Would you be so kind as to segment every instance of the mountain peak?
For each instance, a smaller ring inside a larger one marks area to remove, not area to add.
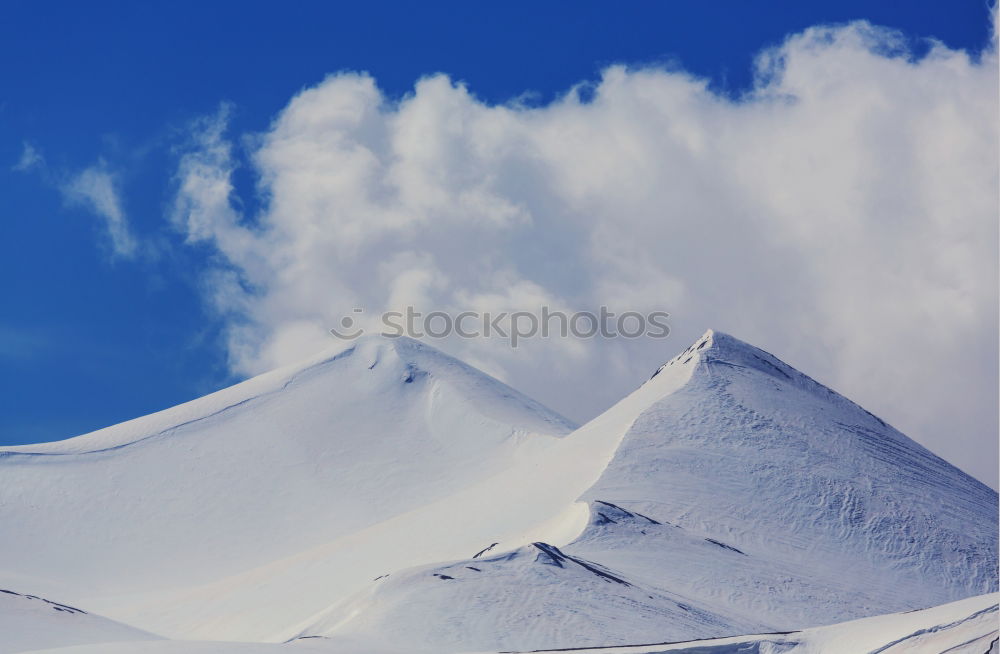
[[[777,376],[789,379],[806,376],[773,355],[751,344],[725,333],[709,330],[694,347],[703,347],[702,354],[703,360],[709,363],[727,363],[731,365],[739,365],[759,370],[773,376]]]
[[[658,368],[654,377],[668,367],[687,366],[720,365],[732,367],[753,369],[771,376],[805,386],[826,388],[768,352],[728,334],[710,328],[690,346]]]

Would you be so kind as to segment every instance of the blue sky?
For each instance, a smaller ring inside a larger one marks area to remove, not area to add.
[[[615,63],[685,72],[708,81],[713,94],[736,99],[752,85],[752,63],[759,52],[810,26],[861,19],[903,31],[914,58],[920,58],[931,46],[919,37],[935,37],[951,50],[981,51],[989,42],[990,14],[982,1],[930,2],[856,2],[422,3],[162,3],[153,9],[137,3],[5,2],[0,30],[0,204],[4,233],[0,243],[3,289],[0,322],[0,445],[64,438],[167,407],[238,380],[242,369],[232,366],[223,331],[233,323],[206,305],[206,270],[227,267],[226,255],[207,243],[190,244],[169,217],[177,197],[179,161],[190,147],[193,120],[217,114],[221,102],[230,106],[226,130],[236,151],[234,206],[249,220],[262,210],[255,169],[244,157],[295,95],[339,71],[366,71],[389,101],[412,94],[417,79],[440,71],[460,82],[485,106],[521,97],[527,106],[543,107],[583,80],[598,83],[602,70]],[[105,174],[136,245],[125,257],[106,236],[92,195],[72,190],[85,170]],[[643,379],[658,361],[636,359],[622,379]],[[707,326],[693,322],[679,327],[678,338],[695,337]],[[688,344],[678,339],[663,351],[662,360]]]

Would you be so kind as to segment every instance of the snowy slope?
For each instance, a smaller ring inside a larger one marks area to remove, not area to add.
[[[480,475],[460,489],[435,500],[283,558],[202,584],[139,597],[95,598],[93,605],[108,615],[174,637],[281,642],[301,634],[304,629],[358,593],[365,593],[375,578],[415,566],[467,557],[493,543],[507,551],[539,541],[559,544],[569,542],[581,532],[589,518],[588,506],[577,498],[598,479],[636,415],[661,396],[683,386],[690,372],[679,370],[637,390],[617,406],[566,438],[546,439],[542,446]],[[452,469],[475,468],[479,463],[462,458],[461,452],[442,448],[434,453]],[[384,464],[390,471],[398,459],[389,452]],[[339,463],[347,469],[355,464],[349,458]]]
[[[765,634],[667,644],[572,650],[575,654],[873,654],[996,654],[1000,649],[1000,634],[998,630],[998,594],[992,593],[921,610],[879,616],[783,634]]]
[[[638,418],[607,469],[585,498],[612,501],[736,547],[750,555],[801,566],[812,580],[824,579],[870,592],[873,612],[851,600],[843,613],[822,605],[831,597],[811,597],[805,610],[800,597],[758,595],[754,613],[787,624],[805,625],[843,620],[870,613],[932,605],[997,590],[997,493],[926,450],[866,411],[766,353],[726,335],[709,333],[667,366],[695,366],[688,385],[652,407]],[[719,577],[712,575],[685,577],[693,587]],[[677,583],[679,576],[667,575],[662,582]],[[643,568],[663,571],[665,567],[654,563]]]
[[[760,350],[723,334],[710,332],[660,370],[629,398],[563,442],[615,425],[628,425],[623,436],[605,439],[617,448],[595,483],[580,494],[589,505],[590,518],[573,542],[545,543],[537,547],[560,546],[560,555],[584,562],[630,584],[624,587],[578,565],[551,566],[544,555],[525,547],[507,555],[501,542],[486,560],[470,559],[382,578],[355,601],[337,604],[298,634],[446,651],[613,645],[634,642],[637,634],[661,641],[799,628],[926,606],[996,590],[997,495],[849,401]],[[632,619],[623,622],[615,607],[630,605]]]
[[[199,606],[176,614],[162,608],[163,599],[352,535],[451,495],[466,486],[533,457],[573,429],[568,422],[501,383],[441,353],[411,340],[375,337],[293,368],[274,372],[179,407],[63,442],[0,449],[0,523],[17,526],[12,538],[0,539],[0,583],[62,598],[158,633],[184,634],[185,629],[206,628],[209,637],[220,616],[204,614]],[[280,599],[251,593],[242,597],[269,611]],[[218,637],[247,638],[236,626],[221,625]],[[396,550],[405,547],[405,533],[392,533]],[[230,609],[243,617],[242,604]]]
[[[470,561],[408,570],[377,581],[366,594],[332,610],[325,619],[299,637],[321,636],[346,650],[348,642],[380,647],[388,651],[451,652],[489,647],[530,650],[542,645],[595,644],[594,634],[601,633],[600,644],[644,642],[661,639],[666,624],[677,639],[697,638],[707,634],[755,632],[760,625],[721,613],[693,598],[652,587],[595,562],[569,554],[552,545],[537,542],[503,554],[485,554]]]
[[[828,626],[782,633],[747,635],[693,641],[585,649],[535,650],[535,654],[554,654],[559,651],[580,654],[950,654],[997,654],[1000,650],[998,627],[998,595],[993,593],[926,609],[872,617]],[[169,654],[295,654],[300,651],[330,654],[409,654],[413,649],[386,649],[374,644],[353,644],[318,638],[299,641],[284,645],[273,644],[168,641],[116,642],[38,650],[36,654]]]
[[[497,381],[431,348],[407,339],[366,338],[348,349],[257,378],[179,407],[64,442],[0,449],[0,521],[17,526],[15,538],[0,541],[0,587],[27,587],[171,638],[261,641],[344,652],[449,652],[619,645],[791,630],[926,606],[996,590],[997,495],[850,402],[753,346],[711,331],[622,401],[574,433],[566,421]]]
[[[0,654],[11,654],[31,649],[62,647],[73,645],[125,641],[129,642],[154,640],[159,637],[87,612],[71,606],[28,594],[16,592],[8,589],[0,589]]]

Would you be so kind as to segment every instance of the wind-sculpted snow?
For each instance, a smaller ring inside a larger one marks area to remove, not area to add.
[[[164,636],[196,639],[268,641],[274,645],[220,645],[218,651],[270,651],[277,647],[334,652],[460,652],[621,646],[771,633],[765,640],[737,641],[765,653],[800,645],[774,633],[930,606],[996,590],[998,496],[854,404],[765,352],[722,334],[709,332],[615,406],[579,429],[516,391],[425,345],[406,339],[367,338],[342,351],[260,377],[181,406],[64,442],[0,449],[0,518],[17,536],[0,541],[0,587],[28,588]],[[184,651],[166,642],[133,651]],[[214,651],[192,642],[190,651]]]

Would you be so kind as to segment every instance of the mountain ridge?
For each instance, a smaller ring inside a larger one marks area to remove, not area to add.
[[[373,356],[370,371],[378,364],[379,355],[369,353],[373,346],[388,347],[407,361],[407,371],[417,370],[416,361],[426,361],[427,346],[416,340],[405,336],[393,337],[377,335],[365,335],[351,343],[332,346],[309,358],[259,375],[187,402],[110,426],[58,441],[22,445],[0,446],[0,456],[7,454],[76,454],[95,453],[133,444],[140,441],[127,439],[133,433],[153,432],[142,439],[159,436],[166,432],[219,414],[285,389],[301,375],[307,375],[339,360],[363,353]],[[494,378],[490,377],[497,387],[544,416],[543,422],[551,423],[553,433],[567,433],[577,425]],[[471,369],[471,367],[435,349],[440,354],[456,364],[458,368]],[[123,435],[110,435],[117,430]],[[478,375],[489,376],[477,370]]]

